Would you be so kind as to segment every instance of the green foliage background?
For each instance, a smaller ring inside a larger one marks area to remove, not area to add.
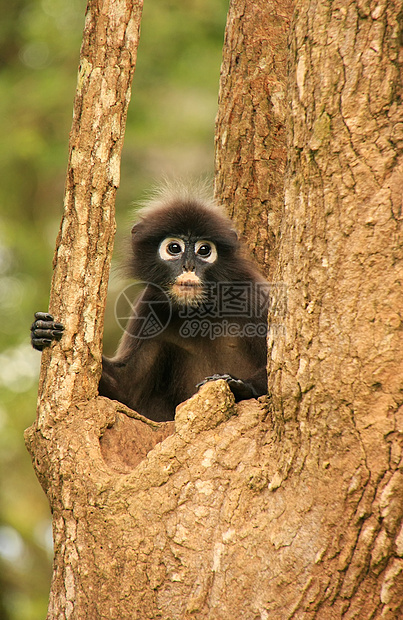
[[[0,153],[0,537],[0,620],[40,620],[46,616],[51,569],[51,539],[50,516],[46,499],[36,479],[23,442],[23,432],[34,420],[40,354],[30,349],[28,331],[34,310],[47,309],[54,244],[60,220],[69,133],[85,7],[85,0],[0,0],[0,131],[2,142]],[[133,201],[144,198],[144,192],[163,176],[188,177],[213,174],[213,141],[221,54],[228,0],[144,0],[144,12],[140,45],[122,161],[121,185],[117,200],[118,231],[116,245],[128,233]],[[121,333],[113,317],[113,298],[123,286],[116,269],[112,269],[105,333],[105,352],[111,354]]]

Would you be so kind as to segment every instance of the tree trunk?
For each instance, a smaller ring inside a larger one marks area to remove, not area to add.
[[[284,333],[276,332],[270,342],[269,383],[278,437],[278,500],[288,507],[280,536],[285,547],[283,555],[293,567],[283,579],[283,598],[296,617],[335,618],[401,618],[403,613],[403,498],[402,449],[403,415],[402,403],[403,351],[401,335],[402,281],[402,191],[403,183],[401,81],[402,66],[401,31],[402,2],[377,3],[321,3],[305,0],[297,4],[290,42],[290,92],[289,153],[281,243],[276,276],[288,286],[288,313]]]
[[[108,185],[108,154],[115,143],[107,129],[105,143],[85,132],[82,145],[92,143],[95,164],[76,173],[67,197],[76,191],[84,205],[66,200],[67,212],[58,253],[52,310],[68,314],[68,337],[44,356],[44,364],[53,366],[43,375],[38,421],[26,434],[36,470],[49,498],[54,518],[55,562],[48,618],[173,619],[249,620],[401,618],[403,594],[402,349],[400,336],[402,297],[401,189],[403,182],[399,52],[401,3],[376,4],[298,2],[289,36],[289,93],[283,97],[285,47],[285,31],[290,5],[232,0],[227,29],[217,133],[218,191],[227,205],[232,201],[242,230],[256,229],[252,247],[264,238],[274,250],[280,237],[275,280],[287,284],[288,316],[275,315],[284,308],[273,307],[269,349],[270,398],[236,404],[224,381],[208,384],[178,409],[174,423],[156,424],[105,398],[94,398],[99,364],[99,336],[106,282],[101,273],[111,236],[99,222],[109,222],[112,201],[102,202],[97,190],[111,198],[117,180]],[[93,29],[91,5],[86,27],[96,59],[116,48],[110,43],[128,5],[115,3],[114,20],[105,0]],[[80,89],[92,97],[82,108],[100,110],[112,99],[118,88]],[[289,123],[285,207],[278,236],[285,134],[280,125],[286,117]],[[265,221],[259,221],[258,204],[266,206],[273,225],[267,237]],[[84,62],[83,81],[103,72]],[[93,269],[99,300],[95,305],[88,269]],[[65,308],[59,305],[62,278],[66,281]],[[88,161],[72,148],[72,164]],[[92,255],[90,248],[96,245],[98,261],[85,268]],[[138,32],[135,10],[127,32]],[[98,163],[104,167],[101,175],[88,182]],[[129,82],[129,64],[120,74],[126,87]],[[111,56],[113,69],[126,55]],[[247,221],[246,198],[253,208]],[[92,195],[94,208],[85,207]],[[119,135],[124,125],[123,105]]]
[[[105,421],[95,402],[101,369],[101,348],[104,310],[115,228],[114,211],[115,194],[119,184],[120,158],[137,51],[142,5],[142,0],[88,0],[69,150],[69,161],[66,182],[63,219],[57,241],[49,310],[58,320],[62,320],[66,328],[61,343],[43,352],[36,424],[26,432],[26,441],[39,479],[48,496],[53,514],[55,549],[54,569],[48,618],[86,617],[75,597],[75,587],[79,587],[80,559],[71,537],[74,520],[71,514],[73,504],[82,516],[87,507],[89,489],[85,484],[90,461],[77,463],[71,428],[78,423],[78,430],[74,432],[79,443],[85,443],[85,433],[98,432]]]
[[[265,270],[268,277],[272,278],[276,261],[283,203],[286,154],[285,128],[287,111],[286,83],[287,79],[287,36],[293,8],[293,0],[233,0],[230,4],[224,45],[215,140],[216,148],[216,167],[215,190],[218,200],[225,205],[252,254]]]
[[[115,230],[114,201],[120,178],[120,158],[137,51],[142,4],[142,0],[88,0],[69,147],[69,158],[64,201],[64,213],[57,241],[49,309],[56,317],[62,317],[66,328],[61,345],[43,351],[39,392],[39,424],[45,428],[64,416],[73,400],[78,402],[95,398],[100,377],[103,323],[110,264]],[[50,367],[58,370],[49,372]]]

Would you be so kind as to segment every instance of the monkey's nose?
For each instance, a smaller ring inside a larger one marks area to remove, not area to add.
[[[195,270],[195,265],[194,261],[190,260],[185,260],[185,261],[183,265],[183,272],[194,272]]]

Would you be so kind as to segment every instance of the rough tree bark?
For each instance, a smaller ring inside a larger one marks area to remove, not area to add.
[[[287,36],[293,8],[293,0],[245,0],[230,2],[224,46],[215,140],[216,148],[215,194],[234,220],[242,237],[270,280],[277,262],[278,236],[284,199],[284,177],[286,158],[285,130],[287,109],[286,87],[287,65]]]
[[[95,397],[99,383],[104,311],[111,255],[115,230],[114,201],[120,178],[120,159],[137,50],[142,0],[89,0],[87,9],[69,147],[69,159],[64,202],[64,214],[57,242],[49,308],[51,313],[63,318],[66,329],[61,346],[46,350],[43,354],[39,393],[39,421],[45,426],[64,416],[72,401],[84,401]],[[59,372],[48,372],[49,366],[57,366]]]
[[[277,500],[288,506],[281,536],[288,562],[294,565],[283,582],[283,596],[295,617],[334,618],[401,618],[403,614],[403,473],[402,469],[403,385],[402,309],[403,305],[402,196],[403,181],[402,36],[402,2],[352,2],[345,0],[331,3],[303,0],[297,4],[290,41],[290,110],[289,155],[281,245],[276,275],[288,284],[288,313],[283,334],[277,332],[271,342],[269,360],[269,391],[272,396],[275,425],[279,438]],[[296,590],[292,580],[300,580],[300,594]]]
[[[67,518],[72,505],[86,503],[87,489],[78,484],[73,493],[66,481],[75,474],[68,457],[71,427],[75,422],[75,403],[80,403],[83,418],[97,415],[95,398],[101,370],[101,350],[103,319],[111,255],[115,230],[114,202],[120,174],[120,158],[137,51],[142,5],[142,0],[88,0],[69,150],[69,159],[64,202],[64,214],[57,242],[49,309],[51,313],[62,320],[66,328],[62,343],[43,352],[36,423],[26,433],[27,446],[32,456],[36,472],[49,499],[54,518],[55,562],[48,617],[85,617],[75,606],[75,572],[79,573],[80,562],[66,537],[72,521]],[[86,431],[85,420],[77,416],[81,440]]]
[[[232,0],[227,28],[217,137],[218,187],[226,204],[235,199],[236,218],[247,231],[245,206],[248,192],[253,208],[251,227],[257,229],[259,201],[265,209],[274,193],[271,240],[277,239],[285,139],[281,124],[289,116],[285,203],[275,278],[288,286],[288,316],[270,317],[285,328],[270,335],[269,382],[271,399],[236,404],[224,381],[205,385],[196,396],[178,407],[174,425],[153,424],[108,399],[94,398],[99,364],[99,323],[90,321],[95,306],[99,322],[102,318],[105,282],[96,263],[95,288],[101,300],[95,304],[90,278],[77,287],[68,316],[68,339],[52,348],[52,366],[43,377],[37,423],[26,434],[36,470],[49,498],[54,520],[55,564],[48,618],[173,619],[249,620],[401,618],[403,594],[402,351],[401,343],[402,259],[401,219],[402,149],[400,26],[401,2],[298,1],[289,37],[289,95],[283,99],[285,74],[282,62],[286,50],[285,27],[291,5]],[[72,268],[95,244],[102,264],[110,238],[101,226],[89,229],[85,223],[92,212],[77,207],[66,216],[59,252],[67,282],[82,276],[84,269]],[[98,42],[103,43],[102,27],[119,24],[130,4],[117,4],[112,21],[104,0]],[[84,202],[103,184],[91,181],[81,195]],[[94,222],[104,208],[108,222],[111,206],[96,201]],[[107,148],[101,148],[99,158],[108,179]],[[108,87],[93,103],[97,107],[113,95]],[[74,221],[85,237],[72,235]],[[71,191],[82,188],[77,175]],[[265,239],[266,219],[258,225]],[[287,115],[281,107],[286,100],[290,102]],[[244,96],[244,115],[237,125]],[[92,79],[89,66],[83,79]],[[87,320],[94,329],[82,330]]]

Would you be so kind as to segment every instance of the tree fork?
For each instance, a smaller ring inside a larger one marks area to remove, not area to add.
[[[39,421],[27,433],[27,444],[33,457],[36,472],[48,496],[53,514],[55,557],[48,618],[125,618],[129,620],[162,617],[202,617],[211,612],[217,616],[237,617],[245,609],[263,610],[260,591],[250,599],[235,585],[241,577],[251,550],[260,546],[261,526],[248,523],[247,511],[252,509],[268,482],[266,462],[265,433],[270,433],[265,421],[266,409],[256,402],[236,405],[225,383],[207,384],[189,401],[178,408],[175,421],[175,433],[146,455],[149,449],[173,431],[173,423],[157,425],[117,404],[102,398],[92,399],[97,383],[97,343],[88,335],[80,340],[90,349],[81,359],[80,351],[70,354],[70,345],[81,346],[74,321],[82,320],[70,311],[67,344],[57,353],[62,343],[55,345],[52,354],[52,372],[60,370],[59,383],[42,374]],[[97,229],[90,235],[83,224],[84,242],[77,241],[86,250],[101,232]],[[80,317],[85,310],[81,295],[87,283],[80,279],[76,309]],[[101,187],[96,180],[79,194],[88,200]],[[263,569],[262,559],[256,558],[246,583]],[[96,371],[88,379],[76,373],[92,364]],[[58,244],[68,256],[62,258],[66,270],[74,258],[63,244]],[[61,232],[74,238],[72,224],[65,223]],[[72,189],[79,191],[79,176],[68,176],[75,184]],[[74,272],[73,279],[82,277],[82,261]],[[222,588],[224,570],[228,576],[229,590]],[[248,531],[246,551],[242,541],[246,522]],[[252,16],[256,8],[251,0],[246,11]],[[62,271],[55,288],[59,293],[64,275]],[[101,291],[103,277],[94,280]],[[58,308],[52,302],[51,308],[58,319]],[[50,353],[45,353],[44,365],[48,365]],[[233,556],[233,569],[225,570]],[[264,52],[270,57],[272,50],[267,45]],[[73,223],[80,220],[73,209]],[[70,372],[63,387],[64,372]],[[84,79],[89,66],[84,62]],[[216,446],[217,432],[222,438]],[[265,35],[261,28],[257,39]],[[285,48],[284,32],[280,38]],[[102,242],[108,239],[104,230]]]
[[[136,620],[162,618],[227,620],[240,617],[250,620],[371,618],[397,620],[401,617],[403,578],[402,374],[401,319],[402,296],[401,277],[402,253],[401,185],[402,176],[400,83],[401,65],[401,1],[379,4],[301,0],[297,3],[289,40],[289,145],[284,212],[276,278],[288,284],[288,315],[270,340],[269,378],[272,417],[265,403],[253,401],[235,404],[225,382],[208,384],[176,410],[175,432],[150,451],[125,460],[113,445],[112,436],[125,436],[133,424],[160,439],[173,429],[152,423],[104,398],[86,400],[96,392],[97,376],[75,376],[82,363],[91,366],[99,352],[90,332],[81,342],[88,353],[67,359],[69,346],[51,354],[64,373],[51,385],[43,378],[42,392],[52,406],[40,409],[42,418],[27,434],[37,473],[49,497],[54,519],[55,559],[49,618],[102,618]],[[243,20],[253,20],[256,2],[232,0],[230,15],[240,15],[226,41],[237,41],[236,54],[259,59],[259,71],[272,66],[261,55],[266,29],[242,30]],[[219,176],[217,187],[244,188],[253,186],[257,168],[245,158],[231,182],[231,166],[221,165],[228,179]],[[84,249],[107,235],[82,226]],[[66,268],[76,263],[66,244],[59,248]],[[230,141],[218,140],[218,149],[246,139],[233,134]],[[76,317],[69,317],[70,344],[78,343],[74,335]],[[274,5],[258,3],[263,18],[265,8],[275,17]],[[95,181],[83,195],[91,197],[92,188],[108,193]],[[81,318],[86,312],[78,292],[77,310]],[[61,236],[74,229],[65,223]],[[247,209],[237,217],[247,223]],[[82,222],[72,207],[73,222]],[[236,56],[229,64],[236,73]],[[73,277],[82,276],[77,265]],[[60,393],[66,388],[70,401]],[[237,209],[247,204],[238,199]]]

